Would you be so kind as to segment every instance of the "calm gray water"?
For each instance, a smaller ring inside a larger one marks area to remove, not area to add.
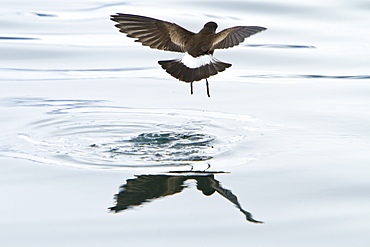
[[[118,2],[104,1],[2,1],[0,11],[0,127],[0,193],[2,200],[0,207],[0,242],[2,246],[74,246],[143,245],[164,246],[199,246],[366,246],[370,244],[368,233],[370,222],[369,176],[370,116],[370,34],[370,4],[366,1],[269,1],[139,1]],[[194,95],[190,95],[189,84],[177,81],[160,68],[156,61],[177,58],[183,54],[152,50],[119,33],[109,16],[118,12],[144,15],[177,23],[192,31],[199,31],[208,20],[218,22],[219,30],[236,25],[250,25],[268,27],[267,31],[257,34],[233,49],[216,50],[215,57],[234,66],[209,79],[212,98],[207,97],[204,81],[194,83]]]

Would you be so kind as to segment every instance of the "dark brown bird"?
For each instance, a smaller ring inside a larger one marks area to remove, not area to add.
[[[144,45],[161,50],[187,53],[184,57],[178,59],[157,61],[166,72],[181,81],[190,82],[191,88],[191,94],[193,94],[193,82],[206,79],[207,94],[210,98],[209,87],[207,78],[220,72],[231,66],[231,64],[222,62],[214,57],[213,58],[214,49],[226,49],[238,45],[248,37],[259,32],[266,30],[266,28],[257,26],[237,26],[225,29],[223,31],[216,33],[217,25],[215,22],[209,22],[204,25],[203,29],[196,33],[191,32],[176,24],[144,16],[117,13],[117,15],[112,15],[111,20],[119,23],[115,25],[121,32],[126,33],[128,37],[137,38],[134,42],[140,42]]]

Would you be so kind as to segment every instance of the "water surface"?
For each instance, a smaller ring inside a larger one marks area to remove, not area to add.
[[[369,170],[370,72],[369,4],[365,1],[245,1],[179,1],[175,3],[166,1],[118,2],[55,1],[48,3],[41,1],[4,1],[0,13],[0,51],[0,126],[1,213],[0,236],[4,246],[81,246],[136,245],[171,246],[175,240],[178,246],[201,245],[226,246],[363,246],[369,243],[368,230],[370,226]],[[181,54],[152,50],[137,43],[118,32],[109,16],[118,12],[145,15],[177,23],[192,31],[198,31],[208,20],[217,22],[220,30],[235,25],[257,25],[269,28],[235,48],[216,51],[215,57],[234,66],[209,79],[212,98],[207,97],[204,81],[194,83],[194,95],[190,95],[188,84],[177,81],[159,67],[157,60],[180,58]]]

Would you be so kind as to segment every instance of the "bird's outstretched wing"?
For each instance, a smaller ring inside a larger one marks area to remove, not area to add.
[[[143,16],[117,13],[117,15],[112,15],[111,21],[112,20],[119,23],[114,26],[120,29],[120,32],[126,33],[128,37],[137,38],[136,42],[141,42],[143,45],[162,50],[180,52],[185,52],[185,46],[188,41],[195,34],[187,30],[176,24],[156,19]]]
[[[228,28],[216,34],[215,40],[214,40],[212,49],[224,49],[232,47],[237,45],[244,41],[245,39],[246,38],[259,32],[266,30],[267,28],[256,26],[235,26],[237,27]]]

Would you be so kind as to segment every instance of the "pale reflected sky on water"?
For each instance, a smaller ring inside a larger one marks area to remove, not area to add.
[[[368,241],[369,217],[369,125],[370,117],[369,44],[370,6],[367,1],[269,1],[176,1],[106,2],[76,1],[5,1],[0,11],[0,127],[1,216],[0,237],[4,246],[95,246],[118,245],[152,246],[188,245],[239,246],[365,246]],[[206,96],[205,81],[194,83],[194,95],[190,95],[188,85],[171,77],[157,64],[158,60],[178,58],[183,54],[152,50],[118,32],[109,16],[119,12],[143,15],[174,22],[192,31],[198,31],[207,21],[217,21],[220,30],[237,25],[254,25],[268,27],[266,31],[249,38],[240,46],[215,52],[215,57],[234,66],[210,78],[211,99]],[[151,178],[164,175],[168,176],[144,191],[141,183],[132,189],[142,195],[134,198],[145,202],[116,214],[110,213],[108,208],[116,205],[115,195],[137,178]],[[168,174],[167,171],[202,171],[208,169],[203,179],[191,177],[182,184],[184,173]],[[254,224],[247,221],[245,211],[265,224]]]

